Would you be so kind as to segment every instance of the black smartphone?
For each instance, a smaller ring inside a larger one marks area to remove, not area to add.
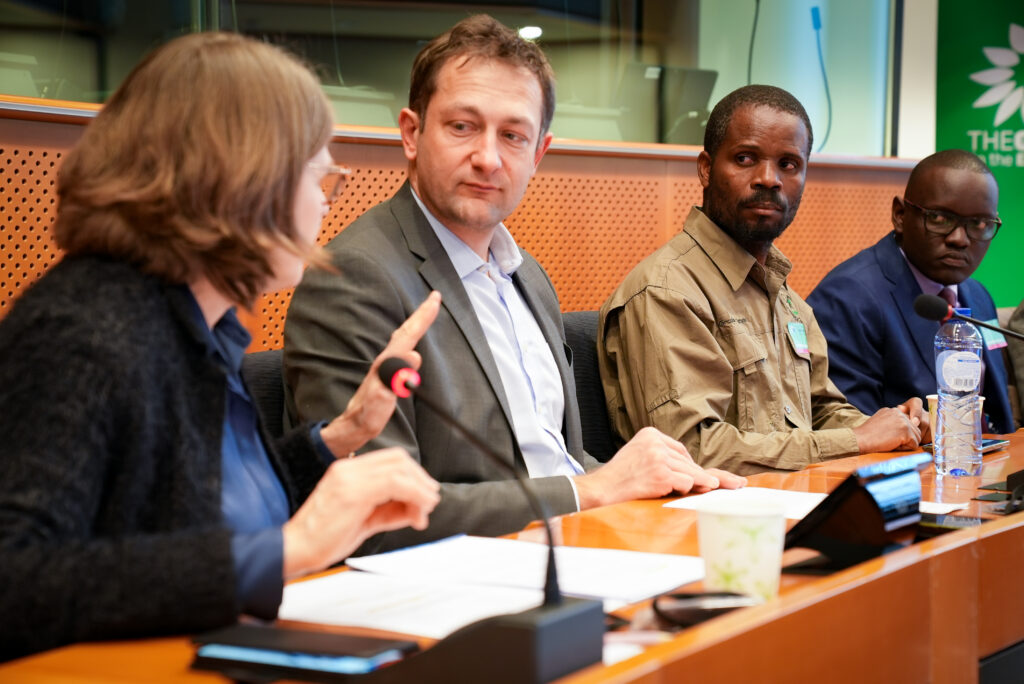
[[[656,616],[669,625],[680,627],[688,627],[741,607],[755,606],[760,602],[751,596],[727,592],[707,592],[703,593],[674,593],[658,596],[654,601],[652,606]]]
[[[256,673],[261,676],[272,675],[283,677],[315,677],[322,680],[341,679],[348,675],[364,674],[396,661],[418,650],[418,645],[412,641],[340,634],[329,632],[278,627],[256,624],[237,624],[198,636],[194,640],[199,646],[192,666],[197,669],[216,670],[235,677],[240,673]]]
[[[936,514],[922,513],[917,526],[915,541],[921,541],[939,536],[946,533],[959,530],[964,528],[977,526],[983,523],[983,519],[979,517],[948,514]]]
[[[1009,445],[1009,441],[1005,439],[991,438],[983,438],[981,444],[981,453],[987,453],[1005,448]],[[920,445],[921,450],[932,451],[934,444],[930,443]]]

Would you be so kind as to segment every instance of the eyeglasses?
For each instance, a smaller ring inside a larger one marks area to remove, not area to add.
[[[326,188],[325,193],[328,203],[332,203],[339,197],[347,182],[349,177],[353,173],[350,168],[338,165],[323,165],[310,163],[306,166],[315,172],[323,174],[322,186]]]
[[[993,217],[968,217],[949,212],[922,207],[904,198],[903,202],[919,211],[923,217],[926,230],[932,234],[945,237],[958,227],[963,226],[968,237],[976,241],[989,241],[994,238],[1002,224],[1001,219]]]

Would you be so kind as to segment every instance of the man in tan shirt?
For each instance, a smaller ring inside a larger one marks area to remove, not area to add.
[[[613,427],[624,440],[648,424],[683,442],[698,463],[744,474],[772,469],[795,470],[819,461],[868,452],[916,447],[928,424],[919,399],[911,399],[899,407],[882,409],[869,418],[852,406],[828,378],[827,345],[810,308],[785,282],[792,265],[772,243],[793,220],[801,198],[812,139],[811,125],[801,104],[786,91],[770,86],[747,86],[731,93],[716,106],[707,124],[704,149],[698,158],[698,175],[703,188],[703,207],[692,209],[680,234],[638,265],[602,307],[599,340],[600,369]]]

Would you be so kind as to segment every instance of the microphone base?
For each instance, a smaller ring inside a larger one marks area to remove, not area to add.
[[[492,684],[535,682],[548,682],[601,661],[605,626],[602,602],[565,597],[560,605],[542,606],[519,613],[490,617],[463,627],[426,650],[369,674],[354,676],[351,680],[385,684],[393,682],[437,682],[476,681]]]

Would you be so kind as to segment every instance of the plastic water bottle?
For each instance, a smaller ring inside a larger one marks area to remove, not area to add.
[[[934,341],[938,398],[937,413],[937,433],[934,437],[934,460],[937,473],[941,475],[964,476],[981,474],[981,428],[976,411],[982,374],[982,338],[977,328],[969,322],[953,318],[941,325]],[[956,309],[957,313],[970,316],[970,309]]]

